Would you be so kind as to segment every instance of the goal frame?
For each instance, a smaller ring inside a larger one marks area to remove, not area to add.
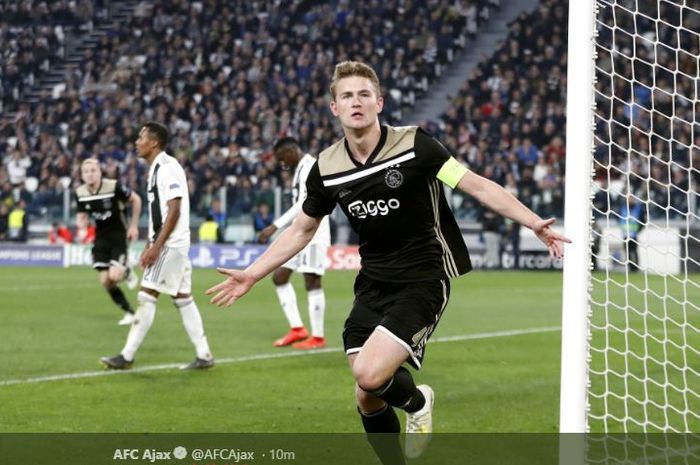
[[[596,0],[569,0],[566,129],[566,171],[564,225],[566,236],[572,240],[571,244],[566,245],[563,272],[560,404],[560,419],[559,432],[564,433],[585,433],[587,429],[588,341],[589,288],[591,263],[590,249],[591,237],[591,194],[594,110],[594,54]]]

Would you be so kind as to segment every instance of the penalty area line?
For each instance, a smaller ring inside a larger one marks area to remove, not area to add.
[[[151,365],[124,370],[106,370],[61,374],[21,379],[0,380],[0,387],[6,386],[88,378],[123,375],[178,369],[184,365],[180,363],[169,363],[171,364]],[[485,339],[543,333],[560,331],[561,327],[544,327],[471,334],[439,337],[430,340],[429,344]],[[216,359],[216,365],[230,364],[286,358],[319,355],[329,353],[335,353],[344,351],[339,347],[320,348],[309,351],[296,351],[269,353],[228,358]]]

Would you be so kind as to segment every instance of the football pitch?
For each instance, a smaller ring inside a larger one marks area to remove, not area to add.
[[[98,284],[96,275],[90,268],[0,268],[0,432],[227,433],[351,433],[363,431],[355,409],[353,383],[342,348],[341,329],[352,303],[353,272],[330,271],[324,278],[327,301],[326,320],[327,348],[314,351],[272,348],[272,342],[288,329],[270,279],[263,281],[233,307],[221,309],[209,304],[203,290],[222,280],[214,270],[194,269],[194,291],[218,366],[205,372],[185,372],[177,369],[195,356],[175,308],[168,297],[161,296],[155,322],[137,356],[133,369],[123,372],[103,371],[97,358],[120,352],[129,328],[116,325],[121,314]],[[557,432],[559,404],[561,272],[475,271],[452,281],[451,300],[439,326],[427,347],[424,368],[415,375],[417,382],[433,385],[436,395],[433,429],[437,432]],[[594,353],[591,368],[600,370],[608,366],[614,373],[607,378],[592,378],[592,393],[613,392],[605,405],[598,398],[590,397],[594,415],[605,411],[619,418],[647,419],[653,426],[664,424],[646,398],[681,409],[697,412],[694,394],[683,400],[674,388],[658,394],[657,382],[698,391],[695,371],[679,374],[669,368],[685,363],[694,368],[694,350],[678,355],[674,345],[657,349],[661,336],[677,344],[682,334],[686,348],[700,348],[700,337],[696,332],[678,330],[671,322],[685,321],[690,329],[700,327],[700,317],[692,306],[685,311],[671,298],[658,303],[632,293],[641,287],[700,303],[699,287],[675,285],[661,277],[634,275],[634,288],[624,292],[615,285],[594,287],[594,300],[617,303],[607,314],[607,323],[658,335],[642,346],[634,332],[609,336],[605,341],[614,350],[605,358]],[[303,320],[308,323],[305,293],[299,276],[293,276]],[[652,310],[646,318],[626,309],[646,306]],[[666,326],[654,318],[654,310],[670,318]],[[695,416],[688,417],[691,432],[700,427]],[[599,331],[593,330],[593,346],[601,347]],[[622,379],[613,374],[633,371],[635,376]],[[611,283],[624,281],[624,274],[611,275]],[[671,424],[683,429],[681,419],[670,418]],[[672,361],[662,370],[654,360]],[[602,431],[601,423],[592,423],[592,431]],[[135,303],[135,291],[127,291],[131,301]],[[640,425],[627,424],[634,431],[641,431]],[[638,362],[639,354],[646,355],[646,363]],[[607,425],[614,431],[622,431],[621,426]],[[595,316],[594,325],[605,322]]]
[[[218,366],[206,372],[182,372],[177,367],[195,357],[178,315],[169,298],[161,297],[155,322],[138,355],[133,369],[126,372],[104,372],[97,362],[100,356],[116,354],[122,348],[128,328],[116,325],[120,313],[99,286],[95,272],[81,267],[62,269],[38,268],[1,268],[0,274],[2,310],[0,367],[1,432],[362,432],[355,408],[353,383],[342,348],[341,329],[352,303],[353,272],[329,272],[323,280],[327,296],[326,325],[328,348],[312,352],[273,348],[271,342],[286,331],[286,324],[270,279],[263,281],[233,307],[221,309],[209,304],[203,290],[221,280],[214,270],[195,269],[193,289]],[[431,384],[436,389],[435,432],[555,432],[558,422],[561,274],[557,272],[473,272],[452,282],[452,294],[447,311],[426,350],[425,366],[416,376],[417,381]],[[304,322],[309,321],[301,279],[296,275],[294,281]],[[127,291],[131,301],[135,303],[135,291]]]

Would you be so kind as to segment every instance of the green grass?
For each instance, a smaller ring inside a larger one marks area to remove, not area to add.
[[[323,279],[327,295],[326,327],[330,350],[320,354],[273,348],[271,342],[287,329],[270,280],[266,280],[230,309],[219,309],[209,304],[202,291],[221,279],[213,270],[194,270],[194,293],[200,307],[211,346],[220,364],[208,372],[182,372],[174,368],[156,369],[158,365],[184,363],[195,356],[170,298],[161,297],[155,322],[136,358],[135,367],[143,370],[103,376],[97,361],[99,356],[116,354],[124,344],[127,328],[115,325],[120,315],[98,283],[96,274],[89,269],[1,268],[0,275],[2,302],[0,333],[0,432],[361,432],[354,404],[353,383],[341,345],[341,328],[351,305],[353,272],[331,272]],[[560,332],[548,331],[502,337],[488,336],[492,332],[560,326],[561,277],[560,273],[475,272],[454,281],[450,304],[433,339],[482,334],[486,337],[429,343],[424,368],[415,376],[419,382],[429,382],[436,390],[435,430],[445,432],[556,432],[558,417]],[[49,381],[27,382],[53,375],[82,374],[94,371],[98,376]],[[299,277],[295,278],[303,316],[307,321],[305,297]]]
[[[326,351],[306,352],[273,348],[271,342],[287,329],[270,280],[265,280],[232,308],[220,309],[209,304],[203,290],[221,280],[212,270],[195,270],[194,290],[218,366],[209,372],[180,372],[175,365],[190,361],[195,355],[170,298],[161,297],[155,323],[137,356],[135,370],[117,373],[101,371],[96,359],[119,352],[128,330],[115,324],[121,315],[98,284],[96,274],[89,269],[0,268],[0,286],[0,432],[328,432],[349,433],[362,431],[354,406],[353,384],[341,345],[341,328],[352,303],[353,272],[331,272],[324,278],[327,300],[326,325],[329,347]],[[475,272],[453,281],[450,304],[427,350],[425,367],[416,375],[417,382],[428,382],[436,389],[435,430],[443,432],[556,432],[558,423],[560,333],[552,328],[560,326],[561,274],[545,272]],[[625,285],[624,274],[597,275],[593,288],[592,347],[590,412],[604,420],[590,419],[592,431],[643,431],[631,418],[645,422],[647,431],[666,426],[700,432],[698,417],[673,410],[700,412],[697,394],[682,395],[681,389],[699,392],[700,378],[682,367],[699,368],[700,324],[698,276],[691,276],[690,286],[672,278],[631,276],[631,285]],[[308,320],[300,278],[294,277],[304,320]],[[497,333],[545,327],[535,332],[506,335]],[[627,331],[602,331],[605,326]]]
[[[209,304],[203,290],[221,280],[213,270],[195,270],[194,291],[218,365],[209,372],[181,372],[174,366],[190,361],[195,355],[170,299],[162,296],[154,325],[136,358],[135,370],[117,373],[102,371],[97,362],[99,356],[116,354],[123,346],[128,328],[116,326],[120,313],[97,283],[97,276],[89,269],[0,268],[0,302],[0,432],[328,432],[349,433],[362,431],[354,406],[353,383],[341,345],[341,328],[352,303],[353,272],[331,272],[326,276],[328,349],[316,353],[273,348],[271,342],[287,329],[271,282],[267,279],[233,307],[221,310]],[[554,272],[475,272],[453,281],[450,304],[426,352],[425,366],[415,378],[436,388],[435,431],[445,432],[556,432],[558,423],[560,333],[554,329],[500,336],[499,332],[560,326],[561,274]],[[593,325],[634,329],[606,332],[593,328],[591,391],[591,413],[605,420],[590,419],[592,431],[643,431],[632,419],[644,422],[648,431],[664,426],[700,432],[700,423],[695,416],[672,410],[700,412],[698,395],[682,393],[678,389],[700,392],[700,378],[683,368],[686,364],[698,371],[700,338],[699,286],[679,283],[675,278],[631,276],[631,286],[624,286],[624,274],[598,275],[593,288]],[[307,321],[305,296],[299,277],[294,277],[303,317]]]

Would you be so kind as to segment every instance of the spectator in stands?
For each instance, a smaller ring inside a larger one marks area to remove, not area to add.
[[[253,218],[253,224],[256,235],[272,224],[273,224],[274,220],[274,215],[270,208],[269,204],[265,202],[259,202]]]
[[[32,164],[30,157],[22,153],[18,148],[12,150],[10,154],[5,161],[10,183],[15,187],[19,187],[24,184],[27,176],[27,170]]]
[[[8,239],[9,225],[9,217],[10,211],[8,206],[4,203],[0,203],[0,241],[4,241]]]
[[[189,3],[155,0],[149,14],[137,16],[117,27],[99,41],[98,47],[86,51],[82,63],[67,70],[64,93],[55,101],[46,93],[33,108],[13,103],[24,114],[16,126],[18,139],[32,139],[42,124],[51,129],[48,139],[68,139],[59,148],[71,161],[74,167],[89,156],[116,160],[122,176],[126,174],[123,164],[135,158],[126,141],[134,137],[140,119],[153,117],[167,121],[174,136],[174,154],[181,149],[193,160],[217,147],[236,145],[245,156],[238,164],[241,172],[229,173],[237,177],[249,176],[257,170],[258,155],[268,149],[265,143],[280,134],[293,134],[312,151],[329,144],[335,138],[335,128],[325,106],[324,95],[332,62],[368,47],[373,62],[383,60],[393,64],[382,69],[388,87],[397,92],[387,92],[386,120],[396,124],[401,116],[402,104],[413,102],[464,42],[467,26],[456,17],[449,1],[441,0],[430,6],[415,2],[406,6],[399,15],[390,7],[374,3],[348,3],[342,8],[344,19],[336,24],[333,2],[303,2],[282,10],[267,3],[243,2],[232,5],[222,0],[212,0],[205,9],[192,9]],[[58,17],[62,23],[85,30],[105,20],[106,9],[101,2],[84,1],[50,4],[45,12],[23,6],[8,6],[14,13],[1,15],[0,20],[16,24],[29,23],[35,17]],[[3,87],[14,103],[26,90],[17,69],[17,85],[12,84],[11,64],[3,73]],[[359,17],[367,18],[370,29],[380,31],[374,49],[372,40],[345,40],[357,34]],[[196,177],[192,199],[205,202],[215,180]],[[263,183],[280,184],[279,172],[272,170],[263,178],[251,178],[253,188]],[[51,61],[62,44],[50,37],[54,32],[47,30]],[[204,22],[211,26],[211,34],[203,35],[191,32]],[[219,43],[225,35],[234,43],[233,50],[224,49]],[[183,163],[189,177],[205,171]],[[256,202],[245,202],[240,205],[249,214]],[[144,180],[141,173],[129,186],[135,187]],[[217,174],[219,161],[207,160]],[[51,156],[47,150],[40,149],[39,159]],[[385,58],[394,56],[403,57],[395,63]],[[305,28],[293,27],[299,17]],[[104,83],[118,84],[106,92]],[[313,48],[306,33],[317,39]],[[405,36],[413,38],[404,50]],[[169,27],[174,34],[162,34]],[[0,40],[8,48],[11,42]]]
[[[3,183],[0,189],[0,202],[6,206],[11,209],[15,204],[15,198],[13,192],[12,185],[8,182]]]
[[[10,212],[8,219],[8,238],[13,241],[20,242],[26,242],[28,238],[28,216],[26,212],[26,202],[21,198]]]
[[[641,203],[634,193],[628,193],[622,200],[620,211],[619,223],[622,230],[622,234],[627,260],[627,269],[631,272],[635,272],[639,270],[639,257],[638,253],[639,239],[639,235],[646,225],[647,221],[647,214],[645,205]]]
[[[77,243],[84,244],[93,244],[96,238],[96,229],[95,225],[90,222],[85,223],[76,225],[76,230],[75,239]]]
[[[226,226],[227,222],[226,215],[222,209],[221,202],[218,198],[213,198],[208,212],[208,216],[211,216],[214,221],[218,224],[220,230],[224,230]]]
[[[221,230],[218,223],[214,219],[213,215],[207,215],[206,220],[200,224],[198,231],[198,237],[200,243],[209,244],[219,243],[223,242]]]
[[[73,234],[70,230],[65,224],[58,222],[54,222],[51,227],[48,234],[48,239],[50,244],[68,244],[73,243]]]
[[[484,260],[485,268],[495,269],[501,267],[501,241],[503,233],[504,221],[503,217],[487,208],[481,207],[480,221],[482,226],[482,232],[485,248]],[[493,181],[495,177],[493,168],[490,164],[484,171],[483,176]]]
[[[523,144],[516,149],[516,154],[519,160],[523,165],[533,167],[535,166],[540,157],[540,152],[537,146],[533,145],[530,137],[525,137],[521,143]]]
[[[482,225],[482,232],[484,240],[485,249],[484,260],[484,267],[488,269],[496,269],[501,267],[501,240],[503,232],[503,218],[486,208],[482,208],[480,220]]]
[[[513,256],[513,268],[518,270],[520,261],[520,235],[521,227],[520,223],[509,220],[505,220],[506,239],[510,243]],[[518,187],[513,173],[506,173],[506,180],[504,188],[510,193],[516,197],[520,198]]]

